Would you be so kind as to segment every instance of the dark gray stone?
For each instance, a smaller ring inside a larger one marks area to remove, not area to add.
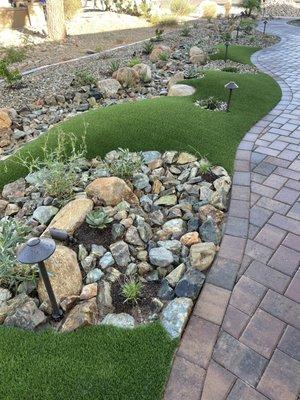
[[[216,245],[220,243],[221,237],[221,233],[219,229],[211,218],[208,218],[207,220],[203,222],[203,223],[199,229],[199,233],[201,238],[204,242],[212,242]]]
[[[182,278],[178,283],[175,289],[175,292],[178,297],[188,297],[194,299],[196,299],[198,296],[205,280],[205,276],[203,273],[196,269],[191,269],[186,272]]]
[[[121,238],[125,232],[125,228],[122,224],[116,223],[112,225],[112,231],[111,231],[113,239],[114,240]]]
[[[158,297],[163,300],[170,300],[174,299],[175,295],[175,293],[173,289],[169,285],[167,281],[165,280],[163,280],[160,288],[158,292]]]

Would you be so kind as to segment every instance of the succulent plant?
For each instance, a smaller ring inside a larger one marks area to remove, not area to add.
[[[113,221],[113,218],[109,217],[102,209],[98,209],[92,211],[87,214],[86,218],[86,222],[91,228],[100,229],[104,229],[107,225]]]

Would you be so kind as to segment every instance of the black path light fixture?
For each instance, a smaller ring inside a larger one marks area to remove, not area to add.
[[[19,250],[17,255],[17,259],[20,263],[25,264],[38,264],[39,269],[45,285],[46,291],[47,291],[52,308],[52,317],[57,320],[61,318],[63,314],[57,303],[47,271],[45,267],[44,262],[46,260],[55,252],[56,246],[55,241],[50,238],[39,238],[35,237],[28,240]]]
[[[241,29],[239,25],[238,25],[236,29],[236,41],[238,41],[240,29]]]
[[[230,82],[226,84],[225,83],[225,87],[228,91],[229,89],[229,95],[227,103],[226,112],[229,112],[230,102],[231,102],[232,92],[238,88],[238,85],[234,82],[232,81]]]
[[[267,33],[266,32],[266,27],[268,22],[269,21],[265,20],[263,22],[264,25],[263,30],[263,34]]]
[[[224,60],[226,64],[228,57],[228,50],[230,43],[228,40],[226,40],[225,45],[225,53]]]

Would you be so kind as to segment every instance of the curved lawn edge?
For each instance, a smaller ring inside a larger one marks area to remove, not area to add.
[[[230,44],[228,48],[227,59],[239,63],[251,65],[254,65],[251,59],[252,55],[256,53],[257,51],[261,50],[261,47],[248,46],[244,45],[234,45]],[[211,60],[224,60],[225,56],[225,44],[221,44],[217,46],[216,47],[218,51],[217,53],[210,56]]]
[[[206,71],[204,79],[187,81],[196,88],[196,92],[193,96],[185,97],[161,97],[156,99],[120,104],[87,112],[76,116],[59,124],[37,139],[27,144],[19,150],[15,154],[0,162],[0,187],[27,174],[27,169],[19,164],[18,158],[24,158],[29,154],[34,157],[41,157],[41,149],[47,140],[48,147],[55,146],[58,133],[61,131],[74,133],[77,137],[81,137],[85,132],[89,159],[98,156],[103,156],[109,151],[119,147],[128,148],[132,151],[145,150],[182,150],[192,152],[197,152],[209,158],[212,163],[222,165],[232,173],[235,153],[238,145],[245,133],[277,104],[281,94],[278,84],[271,78],[264,74],[240,74],[217,71]],[[204,98],[212,95],[226,101],[228,94],[223,85],[232,80],[236,81],[240,88],[233,93],[231,112],[225,113],[203,110],[194,106],[194,101],[199,98]]]

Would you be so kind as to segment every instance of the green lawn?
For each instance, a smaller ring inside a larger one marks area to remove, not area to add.
[[[143,327],[132,330],[122,330],[109,327],[94,327],[82,329],[75,333],[63,334],[56,334],[49,331],[34,334],[14,329],[0,328],[0,400],[7,400],[84,400],[161,400],[165,380],[170,368],[172,358],[177,342],[169,339],[160,324],[152,324],[147,327]]]
[[[83,399],[104,400],[161,400],[164,382],[167,378],[176,343],[169,340],[159,325],[156,324],[130,331],[122,331],[105,327],[84,328],[74,333],[61,335],[48,332],[38,334],[0,328],[0,400],[21,400],[57,400]],[[280,88],[274,80],[263,74],[254,75],[212,71],[207,71],[204,79],[188,81],[198,90],[194,96],[181,98],[162,97],[156,99],[124,104],[91,111],[64,122],[36,140],[28,144],[18,151],[18,157],[24,157],[29,152],[34,156],[40,155],[42,146],[48,137],[50,145],[55,145],[58,131],[72,132],[80,137],[85,130],[89,156],[103,155],[109,150],[120,147],[136,150],[145,150],[154,149],[161,150],[174,149],[200,153],[208,157],[212,163],[220,164],[232,171],[236,149],[243,136],[252,126],[277,104],[281,95]],[[233,95],[231,111],[227,113],[202,110],[194,106],[194,100],[214,95],[226,101],[228,95],[224,85],[233,79],[240,87]],[[27,171],[16,163],[15,155],[0,163],[0,187],[24,175]],[[245,53],[240,48],[239,59],[245,59]],[[248,62],[253,51],[248,47]]]
[[[251,59],[251,55],[257,51],[260,50],[260,47],[253,47],[237,45],[230,45],[228,48],[228,55],[227,53],[228,60],[232,60],[232,61],[244,64],[248,64],[252,65]],[[224,59],[225,55],[225,45],[221,44],[217,46],[218,52],[210,57],[212,60]]]

